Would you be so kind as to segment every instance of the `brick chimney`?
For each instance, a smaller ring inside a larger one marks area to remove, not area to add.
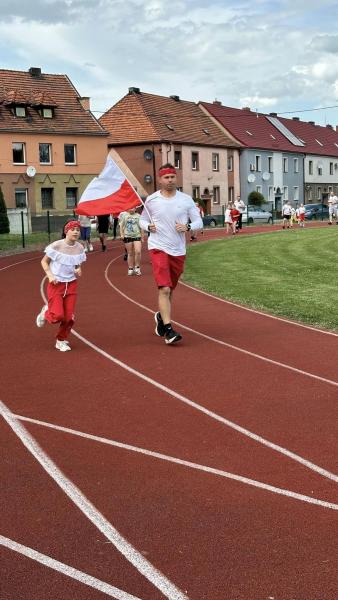
[[[79,100],[82,106],[86,111],[90,111],[90,97],[80,97]]]
[[[222,105],[221,101],[217,100],[216,98],[213,102],[214,105],[222,106]]]

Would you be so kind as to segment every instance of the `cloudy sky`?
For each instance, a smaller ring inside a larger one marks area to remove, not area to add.
[[[246,106],[266,112],[285,113],[322,124],[338,125],[338,4],[336,0],[195,0],[0,0],[0,64],[2,68],[26,70],[31,66],[38,66],[47,73],[67,73],[81,95],[91,97],[91,106],[97,117],[123,96],[131,86],[140,87],[142,91],[164,95],[175,94],[186,100],[222,101],[224,105],[240,108]],[[334,106],[325,110],[307,110]]]

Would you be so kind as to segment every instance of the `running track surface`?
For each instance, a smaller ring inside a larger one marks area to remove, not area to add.
[[[80,282],[75,330],[71,337],[72,353],[59,353],[54,348],[52,327],[35,328],[35,316],[42,306],[40,252],[0,259],[0,282],[2,314],[1,361],[1,434],[3,459],[1,466],[1,600],[97,600],[104,598],[155,600],[334,600],[338,597],[337,562],[337,466],[338,336],[248,311],[181,285],[176,290],[173,316],[183,334],[183,343],[169,348],[154,333],[153,313],[157,296],[146,251],[143,257],[142,277],[127,277],[120,242],[112,242],[106,254],[96,251],[89,256]],[[220,231],[205,233],[204,238],[219,236]]]

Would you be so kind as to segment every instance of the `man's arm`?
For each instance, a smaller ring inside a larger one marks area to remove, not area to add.
[[[190,229],[194,231],[203,229],[203,221],[201,217],[199,209],[198,209],[193,201],[192,201],[191,205],[190,205],[188,210],[188,214],[190,221]]]
[[[149,214],[145,207],[144,207],[140,217],[140,226],[142,230],[149,232],[154,232],[156,231],[156,227],[152,222],[150,218]]]

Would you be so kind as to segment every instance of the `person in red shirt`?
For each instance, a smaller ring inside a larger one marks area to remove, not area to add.
[[[235,234],[236,233],[237,223],[239,219],[241,213],[240,212],[233,204],[231,204],[230,209],[230,214],[233,224],[233,234]]]

